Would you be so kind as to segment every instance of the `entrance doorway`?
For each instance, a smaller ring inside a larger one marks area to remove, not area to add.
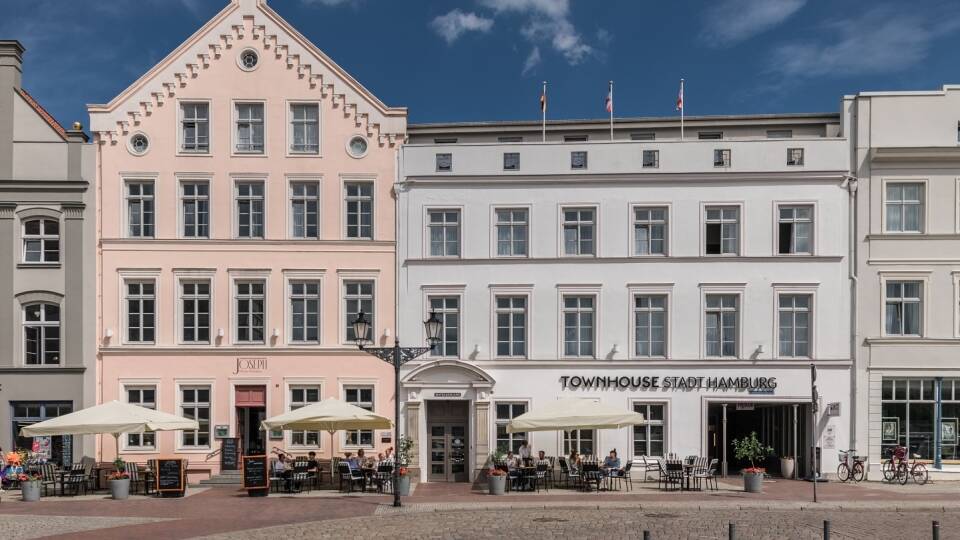
[[[468,482],[468,413],[469,409],[467,401],[432,401],[427,401],[427,432],[429,437],[428,468],[428,481],[443,482]]]
[[[236,432],[241,444],[242,453],[249,455],[262,454],[267,453],[266,442],[266,434],[260,427],[262,422],[266,417],[266,386],[235,386],[236,422],[237,420]]]
[[[807,431],[809,410],[807,404],[776,404],[744,403],[726,403],[726,436],[724,442],[723,404],[709,404],[708,411],[707,448],[709,458],[719,460],[722,471],[724,456],[724,444],[726,449],[727,473],[734,476],[743,468],[748,467],[751,463],[736,459],[732,440],[747,437],[754,431],[762,444],[773,448],[774,454],[762,463],[755,463],[759,467],[765,467],[769,474],[777,475],[781,474],[780,457],[795,457],[796,477],[801,478],[807,474],[806,457],[809,452]],[[793,423],[796,412],[796,424]]]

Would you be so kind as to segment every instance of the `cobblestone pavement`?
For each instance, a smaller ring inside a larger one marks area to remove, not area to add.
[[[53,535],[68,534],[111,527],[129,526],[162,521],[160,518],[87,517],[69,516],[44,516],[38,520],[35,516],[0,515],[0,538],[7,540],[23,540],[43,537]]]
[[[890,512],[873,510],[857,512],[801,510],[788,511],[726,510],[692,511],[688,510],[642,511],[623,509],[572,509],[521,509],[490,511],[446,511],[427,513],[406,513],[305,523],[205,537],[209,540],[233,539],[258,540],[324,538],[487,539],[516,538],[530,539],[571,537],[593,539],[641,538],[644,530],[650,531],[652,539],[727,539],[729,523],[734,522],[736,539],[823,539],[823,520],[830,520],[832,539],[908,540],[930,538],[933,520],[940,520],[943,539],[957,538],[957,529],[960,525],[960,512]]]

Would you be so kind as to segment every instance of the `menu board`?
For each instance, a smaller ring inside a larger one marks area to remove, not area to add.
[[[156,491],[161,494],[166,493],[178,493],[182,494],[185,488],[184,467],[184,459],[157,459],[157,471],[155,472],[156,484]]]
[[[269,490],[269,480],[267,462],[267,455],[245,455],[242,456],[243,484],[244,489],[251,490]]]
[[[239,442],[239,438],[223,438],[221,441],[220,466],[221,470],[225,470],[234,471],[239,469],[239,450],[238,446]]]

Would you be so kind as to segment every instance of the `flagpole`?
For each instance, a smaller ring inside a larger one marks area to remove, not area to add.
[[[681,82],[681,87],[680,91],[681,99],[681,105],[680,109],[681,115],[681,142],[684,138],[684,118],[685,106],[684,99],[685,101],[684,90],[684,80],[682,77]]]
[[[612,142],[614,138],[613,131],[613,120],[614,122],[613,113],[613,82],[612,79],[609,83],[609,90],[608,88],[610,104],[609,109],[610,109],[609,113],[610,121],[610,139]]]
[[[546,112],[546,93],[547,81],[543,81],[542,98],[541,104],[542,116],[542,142],[545,142],[546,139],[545,134]]]

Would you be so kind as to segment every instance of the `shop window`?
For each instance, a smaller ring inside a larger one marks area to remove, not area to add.
[[[665,404],[634,403],[634,411],[643,415],[645,420],[644,424],[633,426],[633,453],[634,457],[645,456],[660,457],[664,455],[664,447],[666,439],[666,425],[665,412],[666,408]]]
[[[511,420],[527,412],[527,403],[508,403],[498,402],[496,405],[496,443],[498,451],[505,452],[511,451],[515,454],[518,454],[522,441],[527,440],[528,434],[523,432],[515,433],[507,433],[507,426]]]
[[[374,411],[374,388],[371,386],[345,386],[344,391],[345,401],[351,404],[370,411]],[[373,438],[373,430],[345,430],[345,446],[355,446],[372,447],[374,443]]]
[[[312,385],[308,386],[290,386],[290,410],[292,411],[300,408],[320,401],[321,390],[319,385]],[[298,446],[320,446],[320,431],[291,430],[291,444]]]
[[[880,435],[882,451],[884,456],[897,445],[907,446],[911,454],[918,454],[921,459],[935,459],[935,432],[936,404],[938,380],[930,378],[905,378],[901,379],[883,378],[881,385],[881,414]],[[960,458],[958,446],[958,420],[960,416],[960,379],[944,379],[939,382],[941,403],[940,426],[943,459],[952,460]]]
[[[569,455],[572,451],[576,450],[580,456],[595,456],[595,430],[579,429],[581,430],[574,430],[564,431],[564,455]]]
[[[20,430],[30,425],[73,412],[72,402],[24,402],[10,401],[12,412],[13,449],[20,449],[31,450],[35,440],[38,444],[42,455],[50,462],[64,466],[69,466],[73,463],[72,436],[53,436],[27,437],[20,435]]]
[[[156,410],[156,386],[151,385],[149,386],[130,386],[126,387],[126,391],[127,403],[133,404],[148,409]],[[126,448],[133,450],[146,450],[155,448],[155,432],[144,432],[142,433],[128,433]]]

